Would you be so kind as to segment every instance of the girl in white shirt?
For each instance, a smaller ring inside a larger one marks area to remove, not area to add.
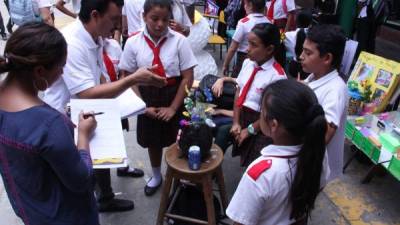
[[[148,149],[150,161],[152,166],[153,176],[146,185],[144,190],[146,195],[153,195],[161,185],[162,181],[161,170],[162,149],[170,145],[175,142],[179,126],[179,120],[182,114],[183,100],[185,96],[185,86],[190,89],[193,81],[193,69],[197,63],[190,46],[187,40],[182,34],[172,30],[169,26],[172,13],[170,1],[166,0],[147,0],[144,4],[144,11],[143,15],[146,26],[143,31],[138,32],[129,38],[126,43],[120,62],[119,67],[123,74],[129,74],[141,67],[147,67],[152,69],[152,71],[162,77],[166,77],[168,82],[167,86],[162,88],[146,87],[142,86],[136,87],[136,92],[140,94],[147,106],[145,114],[138,116],[137,129],[137,141],[143,147]]]
[[[312,90],[305,85],[294,80],[280,80],[268,86],[264,92],[261,103],[262,107],[260,118],[260,126],[263,134],[272,137],[274,144],[264,148],[261,153],[262,155],[250,165],[243,176],[227,209],[227,215],[235,221],[234,225],[274,225],[305,224],[314,206],[315,200],[320,190],[321,184],[320,178],[322,173],[325,150],[325,133],[327,126],[324,115],[324,111]]]
[[[241,155],[241,166],[247,166],[260,155],[260,150],[267,145],[271,143],[271,139],[258,132],[260,130],[259,123],[259,118],[261,94],[266,86],[280,79],[287,79],[283,69],[275,59],[274,55],[279,54],[280,48],[280,35],[277,27],[269,23],[256,24],[249,34],[248,39],[249,44],[248,51],[248,57],[250,58],[245,60],[236,82],[238,85],[235,98],[233,124],[231,129],[231,133],[236,141],[233,150],[233,155]]]

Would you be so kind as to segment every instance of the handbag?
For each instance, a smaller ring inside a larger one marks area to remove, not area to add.
[[[223,89],[222,93],[220,97],[216,97],[213,93],[213,99],[211,103],[217,105],[217,108],[231,110],[233,109],[234,100],[236,92],[236,84],[232,82],[224,82]],[[199,85],[199,89],[204,96],[206,96],[206,94],[205,93],[207,89],[210,90],[214,84],[220,77],[213,75],[209,74],[205,76],[204,76],[200,82]]]

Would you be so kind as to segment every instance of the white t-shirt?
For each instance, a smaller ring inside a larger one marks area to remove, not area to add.
[[[327,146],[328,159],[329,161],[330,175],[328,182],[338,177],[342,174],[343,164],[344,142],[344,131],[347,114],[348,94],[346,85],[335,69],[333,71],[322,77],[317,80],[314,80],[314,75],[312,74],[304,80],[315,93],[318,99],[319,104],[323,107],[326,119],[329,123],[333,123],[337,128],[333,137]]]
[[[296,8],[294,0],[286,0],[287,13],[284,9],[283,5],[283,1],[285,0],[276,0],[275,4],[274,5],[274,11],[273,18],[274,20],[279,19],[283,19],[288,17],[287,12],[289,12],[294,11]],[[266,3],[267,7],[268,10],[271,4],[271,1],[270,1]]]
[[[62,76],[49,88],[44,93],[43,100],[48,104],[61,112],[64,112],[64,108],[71,98],[76,98],[76,94],[100,84],[100,78],[102,74],[107,74],[106,70],[104,66],[102,54],[103,50],[103,41],[99,37],[96,44],[91,35],[86,30],[80,20],[75,20],[75,21],[63,29],[62,33],[68,45],[68,52],[66,65],[64,67]]]
[[[124,0],[124,5],[121,13],[127,17],[128,33],[128,35],[130,35],[137,31],[141,30],[144,25],[143,20],[143,6],[145,1],[143,0]]]
[[[262,70],[258,71],[247,94],[243,105],[256,111],[260,113],[260,103],[263,91],[266,86],[278,80],[287,78],[283,69],[273,58],[261,65]],[[244,87],[249,79],[255,67],[257,67],[257,64],[249,59],[246,59],[243,63],[242,68],[236,80],[237,83],[240,89],[239,97],[242,92]]]
[[[181,75],[181,72],[197,65],[197,61],[187,40],[184,36],[168,28],[168,31],[166,35],[167,39],[160,49],[160,58],[166,73],[166,77],[177,77]],[[128,39],[121,57],[118,69],[133,72],[142,67],[151,67],[154,57],[153,53],[144,38],[145,34],[157,46],[158,44],[153,41],[146,29],[138,33]],[[159,41],[163,39],[162,36]]]
[[[79,13],[81,6],[81,0],[63,0],[64,3],[68,3],[72,2],[72,8],[73,12],[77,14],[78,13]]]
[[[256,24],[265,23],[270,23],[270,22],[263,14],[259,13],[252,13],[247,16],[239,21],[236,28],[235,32],[232,38],[235,41],[239,43],[238,51],[240,52],[247,53],[248,47],[248,35],[251,31],[251,30]]]
[[[42,8],[51,7],[53,5],[53,1],[51,0],[34,0],[37,2],[39,9]]]

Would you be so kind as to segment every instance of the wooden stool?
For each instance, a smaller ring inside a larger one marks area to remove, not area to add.
[[[188,162],[186,158],[179,158],[181,153],[177,144],[173,144],[168,149],[165,155],[167,167],[165,182],[163,189],[157,221],[157,225],[162,225],[165,217],[201,224],[216,225],[212,188],[213,183],[212,178],[215,173],[219,189],[224,213],[227,207],[227,203],[226,194],[222,169],[223,151],[214,143],[210,151],[212,155],[204,162],[201,165],[200,169],[196,171],[191,170],[188,166]],[[204,197],[206,204],[208,221],[201,220],[169,213],[166,213],[171,187],[174,180],[174,184],[180,179],[185,179],[202,185]]]

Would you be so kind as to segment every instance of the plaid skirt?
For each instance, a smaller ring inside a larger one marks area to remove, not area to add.
[[[183,108],[183,104],[177,111],[175,115],[171,120],[167,122],[160,120],[151,118],[143,114],[138,116],[137,127],[137,140],[138,144],[145,148],[151,147],[156,148],[161,148],[169,146],[175,142],[179,128],[179,121],[181,118]],[[181,82],[177,82],[177,84],[172,85],[161,88],[150,87],[144,86],[138,87],[143,100],[146,103],[147,107],[169,107],[175,97]]]
[[[261,155],[260,153],[263,148],[268,145],[272,143],[272,139],[264,135],[259,131],[256,135],[252,135],[245,139],[241,145],[239,146],[235,143],[232,150],[232,156],[236,156],[240,155],[240,164],[242,167],[246,167]],[[248,125],[256,121],[260,118],[260,113],[246,107],[243,107],[240,111],[240,124],[242,129],[247,128]]]
[[[236,60],[235,64],[233,68],[232,76],[230,77],[237,78],[242,68],[243,63],[244,61],[247,57],[247,53],[239,52],[239,50],[236,54]]]

